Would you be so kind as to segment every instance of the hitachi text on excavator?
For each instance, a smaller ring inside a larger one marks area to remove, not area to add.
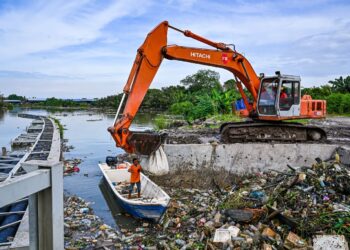
[[[126,152],[148,155],[157,150],[162,142],[162,136],[156,133],[134,132],[129,129],[134,118],[137,113],[154,77],[160,66],[163,59],[176,60],[222,68],[232,72],[238,88],[247,109],[242,115],[248,117],[250,121],[234,123],[223,123],[220,129],[221,140],[225,143],[256,141],[269,142],[267,141],[299,142],[323,140],[327,137],[325,131],[318,127],[312,126],[307,126],[294,122],[283,122],[283,120],[308,119],[318,119],[326,117],[326,100],[314,100],[308,95],[301,96],[300,76],[284,75],[277,71],[274,76],[257,75],[249,61],[241,54],[237,52],[234,45],[214,42],[189,31],[184,31],[169,25],[166,20],[154,28],[147,36],[145,40],[138,50],[132,69],[123,90],[124,93],[112,127],[107,128],[116,143],[117,147],[123,148]],[[186,47],[167,44],[167,35],[169,27],[192,39],[213,47],[213,49]],[[249,101],[243,89],[243,85],[251,94],[253,101]],[[124,108],[121,114],[121,109],[124,104]]]

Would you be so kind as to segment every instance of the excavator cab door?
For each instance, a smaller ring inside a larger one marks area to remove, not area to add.
[[[301,80],[296,77],[287,77],[285,78],[281,78],[279,92],[278,98],[279,96],[278,106],[279,116],[282,117],[288,117],[299,116],[300,114],[300,81]]]
[[[260,86],[258,104],[258,113],[260,117],[266,116],[287,117],[300,116],[300,77],[296,76],[286,76],[278,74],[277,76],[262,78]]]
[[[266,78],[263,78],[261,81],[259,93],[258,106],[258,112],[259,116],[277,116],[277,108],[276,104],[278,100],[277,98],[278,90],[280,83],[280,79],[277,77],[270,77]]]

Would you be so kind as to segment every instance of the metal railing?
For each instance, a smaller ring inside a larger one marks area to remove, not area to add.
[[[34,170],[23,175],[17,176],[0,183],[0,207],[2,207],[27,197],[29,198],[29,246],[27,249],[34,250],[43,250],[64,249],[64,241],[63,189],[63,164],[60,162],[50,164],[31,166],[29,167]]]

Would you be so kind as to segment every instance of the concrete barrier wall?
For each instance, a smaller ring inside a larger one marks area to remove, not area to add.
[[[319,157],[324,160],[330,158],[332,154],[338,146],[337,145],[321,144],[241,144],[221,144],[217,145],[205,144],[164,144],[164,150],[168,158],[169,166],[171,172],[183,168],[199,169],[204,167],[217,168],[217,169],[224,168],[227,170],[239,173],[248,173],[272,169],[281,170],[285,169],[287,164],[294,166],[309,166],[315,162],[315,158]]]

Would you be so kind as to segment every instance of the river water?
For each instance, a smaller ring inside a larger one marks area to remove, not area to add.
[[[106,224],[114,226],[133,223],[133,221],[121,215],[118,207],[113,206],[113,202],[105,190],[101,181],[102,175],[98,166],[98,162],[104,162],[107,155],[112,155],[114,156],[124,152],[120,148],[116,148],[114,141],[107,131],[107,127],[112,125],[114,117],[113,113],[85,110],[62,110],[28,109],[15,108],[14,110],[0,112],[0,147],[5,146],[9,149],[11,140],[24,131],[26,127],[30,124],[31,120],[17,117],[18,113],[27,113],[41,115],[48,115],[57,118],[65,128],[64,134],[64,138],[68,140],[68,145],[72,145],[74,148],[64,154],[65,159],[71,159],[78,158],[84,160],[79,166],[80,172],[64,177],[64,189],[66,193],[74,194],[90,202],[95,214],[102,218]],[[153,128],[153,122],[154,115],[139,113],[135,119],[132,126],[131,130],[143,130]]]

